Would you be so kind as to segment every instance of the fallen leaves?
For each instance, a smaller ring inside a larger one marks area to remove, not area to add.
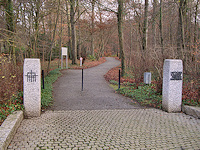
[[[79,65],[74,65],[70,64],[69,67],[71,69],[85,69],[89,68],[94,67],[103,63],[107,61],[106,60],[105,57],[103,57],[98,60],[93,61],[91,60],[86,59],[84,62],[84,63],[81,67],[79,64],[80,64],[78,60],[78,64]]]

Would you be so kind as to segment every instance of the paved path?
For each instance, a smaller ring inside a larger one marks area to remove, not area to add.
[[[62,71],[63,75],[55,84],[54,82],[54,101],[55,101],[52,109],[55,110],[92,110],[113,109],[121,109],[140,108],[138,104],[136,103],[131,103],[130,99],[123,96],[115,93],[115,92],[108,84],[105,80],[103,76],[112,68],[118,66],[121,62],[113,58],[107,58],[107,61],[99,66],[84,70],[84,89],[82,93],[81,88],[81,83],[82,71],[80,70],[66,70]]]
[[[114,93],[112,89],[105,83],[103,83],[103,77],[99,76],[95,80],[95,74],[92,78],[85,79],[85,87],[83,93],[80,92],[81,87],[78,78],[81,76],[76,74],[78,71],[79,75],[80,71],[69,70],[55,83],[54,96],[56,100],[54,104],[53,111],[47,111],[39,117],[30,119],[24,119],[13,139],[8,149],[18,149],[22,150],[41,149],[117,149],[162,149],[177,149],[175,150],[191,149],[200,150],[200,120],[181,113],[169,113],[155,109],[146,109],[136,105],[129,105],[128,102],[129,98],[124,100],[120,95]],[[72,87],[67,90],[74,89],[76,90],[72,90],[69,98],[65,96],[65,91],[60,90],[56,91],[56,86],[68,88],[67,83]],[[103,65],[85,71],[85,75],[93,74],[92,70],[99,68],[102,72],[101,66],[106,68],[102,75],[113,66]],[[94,82],[100,84],[98,89],[94,86]],[[75,99],[76,95],[79,99],[82,95],[83,99],[82,101]],[[111,96],[118,97],[110,101]],[[80,87],[80,88],[76,88],[74,81]],[[60,92],[62,96],[58,98],[58,92]],[[112,65],[112,58],[109,58],[110,62]],[[71,75],[71,79],[67,77]],[[74,104],[78,102],[77,106]]]

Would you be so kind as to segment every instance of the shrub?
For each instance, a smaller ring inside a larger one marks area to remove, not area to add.
[[[88,54],[88,59],[94,61],[96,60],[95,56],[89,55]]]

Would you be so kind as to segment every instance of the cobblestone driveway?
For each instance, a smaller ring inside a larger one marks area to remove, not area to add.
[[[8,149],[28,149],[26,150],[35,149],[174,149],[178,150],[185,149],[193,149],[200,150],[200,120],[194,118],[181,113],[168,113],[155,109],[130,109],[128,110],[85,110],[63,111],[50,111],[43,113],[40,118],[25,119],[18,130]]]
[[[86,80],[84,80],[85,84],[84,92],[80,93],[80,85],[79,76],[76,76],[76,73],[81,71],[66,71],[66,73],[54,86],[60,87],[54,90],[55,101],[53,109],[54,111],[47,111],[37,118],[27,119],[23,120],[8,149],[30,150],[35,149],[105,149],[154,149],[158,150],[169,149],[184,150],[192,149],[200,150],[200,120],[181,113],[167,113],[163,111],[155,109],[145,109],[139,106],[138,104],[130,105],[130,99],[124,97],[115,93],[108,85],[103,78],[103,75],[112,67],[116,66],[116,62],[110,57],[106,63],[92,69],[85,71]],[[77,82],[77,87],[75,84],[72,80]],[[98,88],[94,86],[98,84]]]

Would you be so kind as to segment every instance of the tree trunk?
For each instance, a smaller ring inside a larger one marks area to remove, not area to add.
[[[130,17],[130,13],[129,15],[129,19],[130,31],[130,49],[128,63],[128,67],[132,66],[131,65],[131,61],[133,46],[133,29],[132,22]]]
[[[152,40],[153,48],[157,47],[156,46],[156,30],[155,26],[156,22],[156,12],[157,4],[157,0],[154,0],[153,3],[153,17],[152,30],[153,37]]]
[[[123,0],[118,0],[118,11],[117,15],[118,21],[118,29],[119,45],[120,50],[121,66],[122,71],[121,74],[122,78],[125,74],[125,56],[124,52],[123,39]]]
[[[14,25],[14,15],[13,8],[13,4],[12,0],[8,0],[6,1],[5,1],[3,6],[4,6],[6,14],[6,23],[8,32],[9,42],[8,51],[9,49],[8,53],[9,52],[11,58],[13,58],[13,61],[15,65],[16,63],[15,48],[14,49],[13,41]]]
[[[198,14],[198,10],[199,0],[197,0],[197,2],[195,8],[195,20],[194,33],[194,43],[196,43],[198,38],[198,35],[197,37],[198,34],[197,35],[198,32],[198,24],[197,20]]]
[[[78,9],[77,7],[78,13],[78,20],[77,21],[78,25],[77,36],[78,36],[77,41],[77,58],[79,59],[81,57],[81,53],[80,42],[80,18],[79,20],[80,16],[80,12],[79,5],[79,0],[77,0],[77,5]]]
[[[92,24],[91,27],[92,25],[91,36],[91,55],[94,56],[94,12],[95,0],[92,0],[92,16],[91,21],[92,19]]]
[[[66,8],[67,18],[68,32],[68,38],[69,38],[68,42],[68,46],[69,58],[72,59],[72,48],[71,35],[71,27],[70,18],[69,9],[69,5],[68,0],[66,0]]]
[[[62,10],[61,12],[61,23],[60,32],[59,36],[60,36],[59,44],[60,46],[59,50],[59,54],[58,58],[59,56],[58,63],[58,69],[60,66],[60,62],[62,47],[62,41],[63,27],[62,29],[63,23],[63,19]],[[67,60],[67,55],[66,58]]]
[[[77,64],[77,52],[76,37],[75,22],[75,2],[74,0],[70,0],[70,16],[71,30],[72,47],[72,64]]]
[[[197,61],[198,53],[197,43],[198,35],[198,24],[197,20],[198,14],[198,10],[199,0],[197,0],[195,11],[195,20],[194,35],[194,53],[196,53],[195,57],[194,55],[195,69],[196,71],[194,72],[198,73],[198,71],[197,71],[199,67],[198,66],[198,59]]]
[[[53,32],[53,37],[51,42],[49,56],[49,60],[48,64],[47,73],[49,73],[50,69],[51,58],[52,56],[52,51],[55,38],[56,31],[57,27],[57,25],[59,18],[60,4],[60,0],[58,2],[58,7],[56,20]]]
[[[143,45],[142,45],[144,53],[147,53],[145,52],[147,49],[147,40],[148,26],[148,0],[145,0],[145,7],[144,18],[143,33]]]
[[[162,22],[162,0],[160,0],[160,17],[159,21],[160,35],[160,42],[161,46],[162,58],[164,55],[164,50],[163,39],[163,35]]]
[[[39,52],[36,50],[38,50],[37,46],[38,48],[38,39],[39,27],[39,23],[40,9],[40,0],[39,0],[35,2],[37,3],[36,4],[35,19],[35,29],[34,44],[34,56],[32,57],[38,57],[39,56]]]
[[[99,37],[100,35],[100,40],[99,49],[100,49],[97,56],[97,60],[98,60],[100,56],[101,58],[104,54],[104,46],[103,35],[103,31],[104,30],[100,29],[100,33]],[[102,13],[100,7],[100,5],[98,5],[99,16],[100,24],[102,24]]]
[[[184,11],[184,4],[185,0],[180,0],[179,11],[179,16],[178,25],[177,40],[177,48],[178,58],[180,59],[184,59],[183,56],[184,56],[183,53],[185,47],[184,44],[184,13],[183,15]]]

